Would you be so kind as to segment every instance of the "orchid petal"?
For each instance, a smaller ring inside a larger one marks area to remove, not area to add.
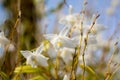
[[[32,55],[32,52],[27,50],[25,51],[20,51],[22,55],[26,58],[27,58],[27,57]]]
[[[69,32],[70,28],[66,26],[66,27],[63,28],[59,34],[61,36],[67,36],[67,35]]]
[[[47,60],[50,59],[42,55],[38,54],[34,56],[37,58],[35,58],[38,64],[42,66],[48,66]]]
[[[41,54],[43,50],[44,46],[43,42],[36,50],[36,54],[40,54],[39,53]]]
[[[50,41],[56,37],[57,37],[57,34],[46,34],[42,36],[46,37],[44,38]]]

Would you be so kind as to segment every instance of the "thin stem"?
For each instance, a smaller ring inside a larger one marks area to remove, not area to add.
[[[69,6],[67,2],[65,1],[67,0],[64,0],[65,5],[69,8]]]
[[[60,80],[59,79],[58,73],[59,63],[60,51],[58,49],[58,53],[56,59],[55,70],[56,80]]]
[[[84,45],[82,57],[84,69],[83,67],[83,75],[82,73],[83,77],[82,75],[82,80],[84,80],[85,70],[85,61],[84,57],[87,44],[87,40],[89,39],[86,40],[85,38],[84,43],[85,41],[85,47]]]
[[[100,15],[98,15],[100,14],[96,15],[96,17],[95,17],[93,22],[90,27],[86,35],[86,38],[84,40],[84,45],[85,43],[83,50],[82,57],[84,69],[83,70],[83,76],[82,80],[84,80],[85,72],[85,58],[84,60],[85,51],[86,49],[89,36],[89,35],[91,31],[94,26],[97,19]]]
[[[108,79],[112,80],[113,75],[117,72],[120,66],[120,64],[118,64],[116,69],[112,72],[110,78]]]
[[[115,48],[114,52],[110,58],[107,66],[108,68],[107,72],[107,76],[106,76],[105,80],[108,80],[111,76],[112,75],[111,71],[110,66],[112,62],[112,60],[114,56],[116,53],[117,49],[116,45],[118,44],[118,41],[117,41],[114,46],[114,50]]]
[[[16,29],[19,25],[21,21],[21,11],[20,7],[21,3],[21,0],[18,0],[17,4],[18,4],[17,8],[18,6],[17,10],[18,8],[18,16],[14,26],[10,37],[11,41],[13,41],[14,33]]]
[[[73,56],[72,67],[70,76],[70,80],[76,80],[76,69],[78,61],[78,57],[76,52],[77,50],[77,48],[75,48],[75,52]]]

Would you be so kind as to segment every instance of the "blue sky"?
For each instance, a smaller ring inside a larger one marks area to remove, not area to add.
[[[7,13],[5,9],[2,5],[2,3],[0,3],[0,25],[3,24],[7,17]]]
[[[115,26],[117,26],[117,23],[120,22],[120,13],[119,15],[120,11],[120,6],[117,7],[114,15],[113,16],[109,16],[106,14],[106,10],[110,5],[110,1],[112,0],[87,0],[88,2],[88,8],[93,8],[95,13],[97,12],[100,13],[101,16],[99,17],[98,22],[105,25],[105,26],[109,29],[105,32],[110,34],[106,34],[106,36],[109,36],[112,31],[113,31]],[[83,4],[83,0],[67,0],[67,3],[73,6],[74,10],[74,12],[78,12],[81,11]],[[48,26],[48,33],[51,33],[52,32],[55,20],[55,19],[57,15],[53,13],[54,14],[50,14],[49,17],[48,15],[46,19],[49,21]],[[3,24],[7,17],[7,13],[5,9],[4,8],[0,2],[0,25]],[[58,3],[62,1],[63,0],[47,0],[47,5],[46,3],[47,10],[54,8],[58,5]],[[68,8],[69,7],[65,6],[64,7],[62,10],[63,14],[68,14]]]
[[[114,30],[114,29],[117,25],[119,21],[120,23],[120,13],[119,15],[120,11],[120,6],[117,7],[115,12],[114,15],[110,16],[109,17],[106,13],[106,9],[111,6],[111,0],[87,0],[88,2],[88,8],[93,8],[95,13],[98,12],[100,15],[99,20],[98,18],[97,22],[104,25],[108,28],[107,31],[103,32],[106,34],[105,37],[108,38]],[[67,0],[67,3],[73,6],[74,10],[74,12],[79,12],[82,8],[83,4],[83,0]],[[49,15],[47,19],[50,21],[48,28],[48,33],[51,33],[52,31],[52,27],[53,29],[54,24],[51,23],[54,23],[55,17],[58,15],[54,14],[50,14],[52,15]],[[47,4],[47,8],[50,9],[56,7],[61,0],[48,0]],[[68,14],[68,10],[67,6],[63,6],[65,7],[62,9],[62,11],[64,14]],[[120,37],[118,34],[116,37]],[[54,2],[54,6],[53,4]]]

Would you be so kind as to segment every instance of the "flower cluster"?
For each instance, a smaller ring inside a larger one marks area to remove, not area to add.
[[[48,59],[53,60],[52,64],[57,65],[55,59],[58,58],[56,59],[60,62],[59,65],[69,66],[73,66],[71,65],[74,58],[75,52],[76,54],[76,49],[78,49],[77,52],[80,53],[84,52],[84,48],[87,44],[87,48],[88,47],[92,45],[95,45],[97,42],[96,36],[99,35],[100,32],[106,29],[102,24],[95,23],[94,20],[92,21],[90,21],[85,17],[81,14],[79,13],[72,13],[73,9],[71,5],[69,6],[70,10],[68,11],[70,11],[69,15],[67,15],[60,19],[60,24],[64,25],[64,28],[58,33],[60,34],[45,34],[43,35],[44,37],[47,41],[44,41],[36,50],[32,52],[33,51],[21,51],[22,55],[27,59],[26,64],[31,65],[33,67],[44,66],[48,66],[48,62],[46,61],[50,60]],[[61,75],[65,75],[64,80],[68,80],[70,76],[70,74],[65,72],[63,73],[66,73]],[[78,64],[82,62],[81,55],[82,54],[76,56],[78,56]],[[85,59],[89,59],[91,54],[90,53],[86,55],[85,54]],[[60,74],[60,70],[58,70],[58,75]],[[46,53],[47,55],[46,57],[43,53]],[[61,59],[64,64],[61,64]],[[97,18],[94,16],[93,16],[93,19]],[[80,47],[80,52],[78,52],[78,51]],[[61,66],[63,70],[64,67]],[[80,73],[78,70],[78,74]],[[93,25],[94,22],[95,24]],[[89,38],[88,36],[89,33]],[[68,71],[69,73],[69,70]]]

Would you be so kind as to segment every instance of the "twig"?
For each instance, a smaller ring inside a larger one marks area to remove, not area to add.
[[[85,72],[85,62],[84,58],[85,52],[87,45],[89,35],[91,31],[94,26],[97,19],[100,15],[98,13],[95,18],[88,31],[86,35],[86,38],[84,40],[85,45],[84,46],[82,56],[83,63],[84,67],[83,72],[83,76],[82,80],[84,80]]]
[[[73,56],[72,65],[71,73],[70,76],[70,80],[76,80],[76,69],[78,61],[79,56],[78,58],[77,53],[77,48],[75,48],[75,52]]]
[[[58,49],[58,53],[56,59],[55,70],[56,80],[59,80],[59,76],[58,73],[59,63],[60,51]]]
[[[110,58],[107,66],[108,67],[107,74],[105,80],[108,80],[111,76],[112,75],[111,71],[110,66],[112,62],[112,60],[114,56],[115,55],[117,50],[117,46],[116,45],[118,44],[118,40],[114,45],[114,50],[115,48],[114,52]]]
[[[66,1],[67,0],[64,0],[65,5],[69,8],[69,6]]]
[[[22,1],[18,0],[18,7],[17,5],[18,9],[17,7],[18,11],[18,16],[14,26],[12,31],[10,39],[12,40],[10,41],[13,41],[14,33],[14,32],[20,23],[21,19],[21,9],[20,8],[21,2]]]

